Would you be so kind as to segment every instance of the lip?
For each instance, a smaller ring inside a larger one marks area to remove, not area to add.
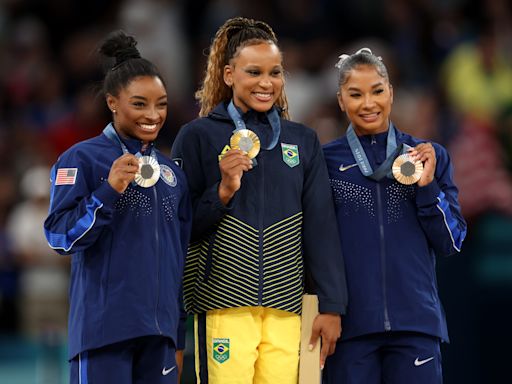
[[[359,114],[359,117],[364,121],[368,123],[371,123],[377,121],[380,116],[381,113],[379,112],[373,112],[375,113],[371,113]]]
[[[264,92],[253,92],[252,94],[258,101],[263,102],[268,102],[272,101],[274,93]]]

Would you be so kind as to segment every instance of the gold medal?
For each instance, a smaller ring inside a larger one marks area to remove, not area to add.
[[[150,187],[156,184],[156,183],[160,177],[160,166],[157,161],[153,157],[149,156],[143,156],[139,158],[139,169],[135,176],[135,182],[140,186],[146,188]]]
[[[255,158],[259,152],[260,148],[260,141],[257,135],[253,131],[246,129],[236,130],[230,139],[230,147],[233,149],[239,149],[247,153],[247,156],[251,159]]]
[[[410,185],[416,183],[421,177],[423,170],[423,165],[421,161],[414,161],[412,157],[408,154],[403,154],[398,156],[393,163],[392,170],[393,175],[397,181],[401,183],[406,185]]]

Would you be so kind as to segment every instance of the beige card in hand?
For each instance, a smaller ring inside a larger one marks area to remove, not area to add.
[[[315,348],[311,351],[308,350],[309,341],[311,336],[313,322],[318,313],[318,299],[316,295],[305,294],[303,298],[301,333],[300,353],[299,374],[299,384],[321,384],[320,355],[320,339],[316,344]]]

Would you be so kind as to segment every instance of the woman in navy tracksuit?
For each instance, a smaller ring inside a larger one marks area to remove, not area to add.
[[[342,55],[337,65],[340,74],[338,98],[340,107],[347,115],[351,123],[345,136],[324,146],[324,152],[330,176],[345,264],[349,296],[349,306],[343,320],[344,332],[334,354],[327,359],[324,375],[325,382],[349,384],[354,383],[442,383],[441,359],[439,347],[440,341],[449,341],[444,314],[438,295],[435,270],[436,256],[447,255],[459,252],[466,233],[466,223],[461,215],[457,195],[458,191],[452,180],[452,166],[447,151],[439,144],[422,141],[397,130],[389,119],[393,97],[393,92],[384,63],[365,48],[352,55]],[[409,171],[393,161],[401,154],[409,155]]]
[[[69,358],[71,362],[71,383],[176,383],[178,375],[175,357],[176,348],[184,348],[178,340],[178,327],[180,322],[182,274],[191,225],[191,209],[186,179],[181,169],[155,149],[153,143],[167,116],[167,95],[162,78],[154,65],[140,56],[134,38],[117,31],[107,38],[100,49],[101,54],[117,59],[107,70],[103,88],[108,106],[113,114],[113,123],[109,124],[101,135],[76,144],[60,156],[51,173],[51,207],[44,225],[49,245],[58,252],[72,257],[69,324]]]

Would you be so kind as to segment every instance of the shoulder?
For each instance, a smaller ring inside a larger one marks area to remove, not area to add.
[[[226,120],[216,119],[210,115],[206,117],[199,117],[183,125],[178,131],[177,140],[184,140],[199,139],[211,136],[215,134],[218,129],[225,129],[226,126],[231,127],[231,120]]]
[[[451,162],[449,154],[446,148],[442,145],[434,141],[417,138],[408,134],[399,131],[398,137],[399,141],[407,144],[414,147],[422,143],[430,143],[434,148],[436,156],[437,166],[443,168],[448,166]]]
[[[421,139],[399,131],[398,136],[399,141],[407,144],[413,147],[418,145],[422,143],[431,143],[434,148],[436,153],[436,157],[448,157],[448,153],[446,148],[442,145],[436,142],[431,140]]]
[[[187,136],[200,134],[204,131],[216,125],[215,121],[208,117],[199,117],[183,125],[180,129],[178,133],[179,135],[183,135]]]
[[[311,139],[317,137],[316,132],[316,131],[309,127],[301,123],[296,122],[291,120],[281,119],[281,124],[283,128],[287,130],[291,133],[296,135]]]
[[[341,137],[323,145],[322,147],[324,159],[329,166],[332,164],[339,164],[337,163],[348,161],[353,158],[346,136]]]
[[[74,159],[78,160],[80,159],[87,160],[91,158],[97,158],[98,154],[104,155],[110,151],[114,152],[115,149],[112,142],[105,136],[102,134],[97,136],[77,143],[72,146],[60,155],[58,161],[61,161],[67,159]]]
[[[339,151],[344,149],[349,148],[348,142],[345,135],[334,140],[323,145],[322,146],[323,152],[328,154],[329,153],[339,152]]]
[[[320,150],[320,144],[315,130],[303,124],[293,121],[281,119],[281,141],[290,144],[298,144],[300,151],[305,153],[308,157]]]
[[[348,148],[348,142],[346,138],[346,136],[343,136],[338,138],[323,145],[322,144],[322,149],[325,151],[337,150],[338,148],[347,146]]]

